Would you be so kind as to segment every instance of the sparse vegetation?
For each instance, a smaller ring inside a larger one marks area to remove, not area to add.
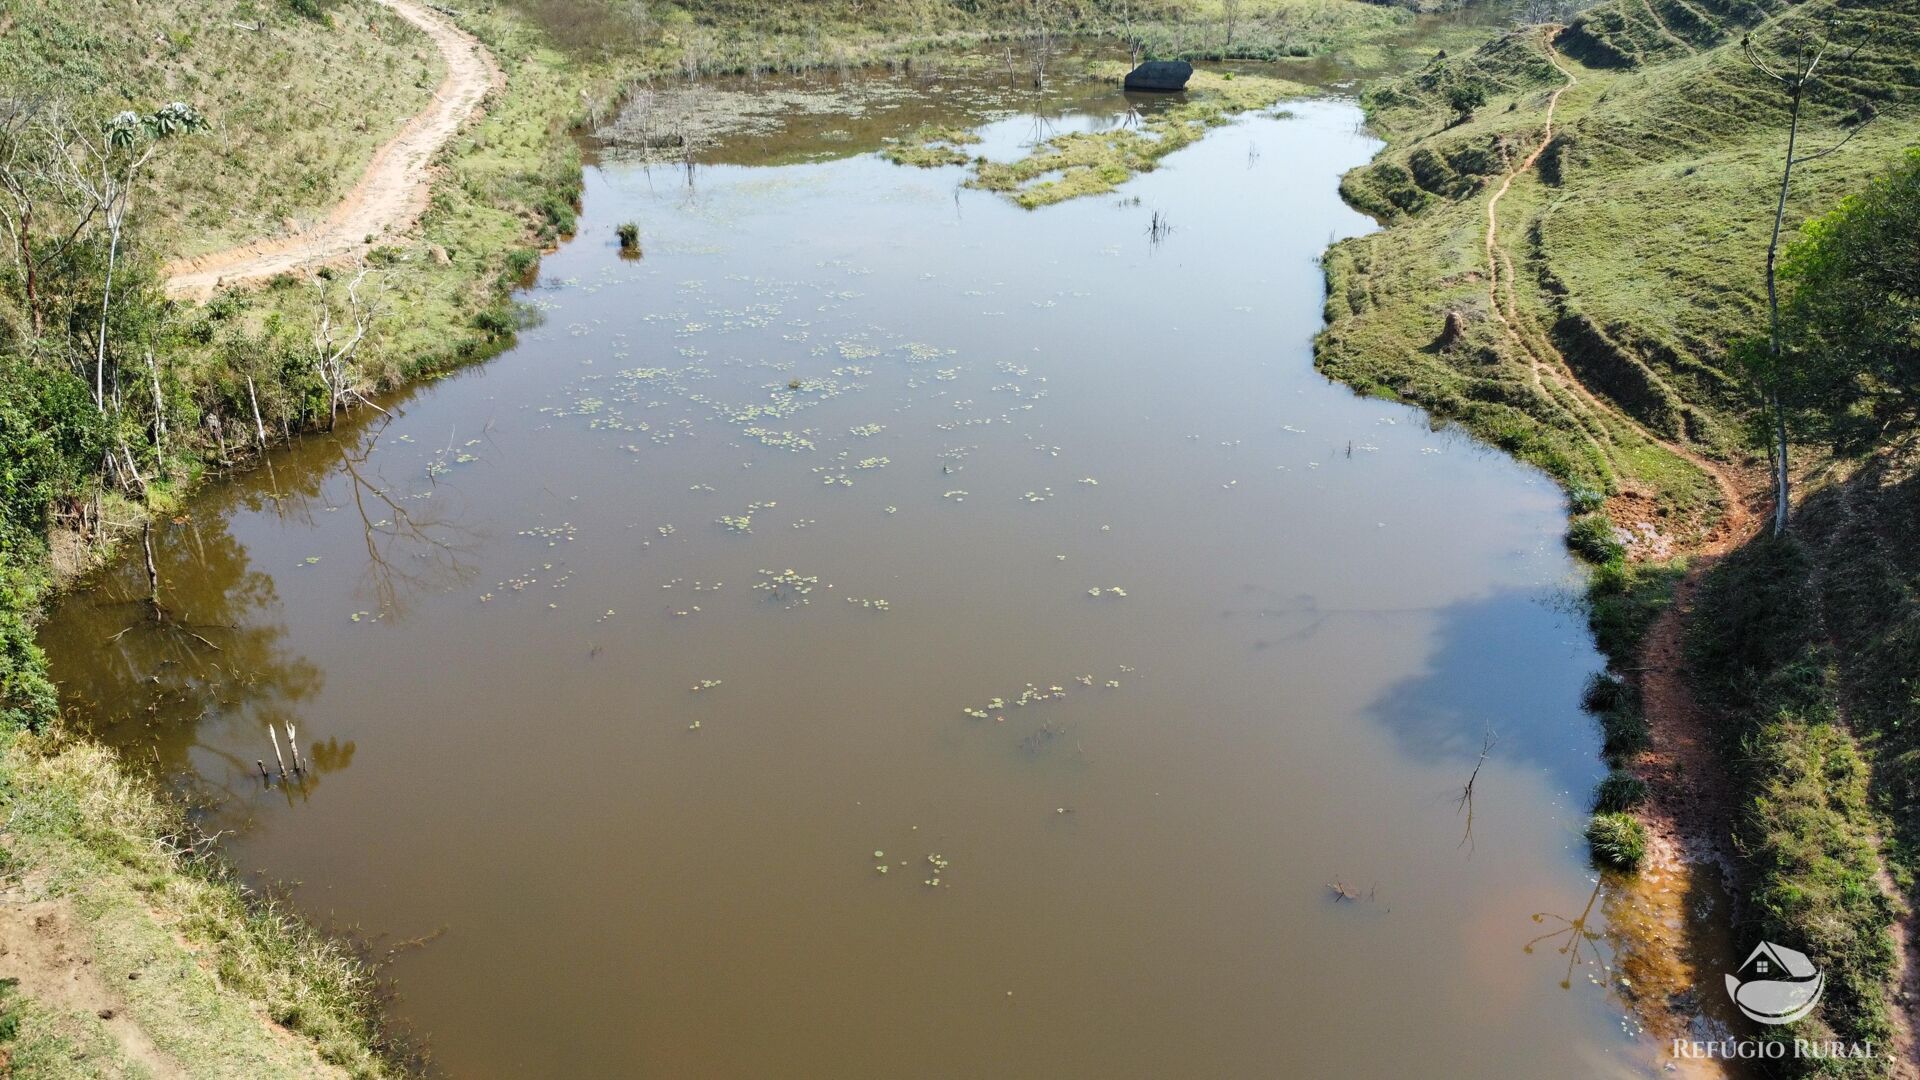
[[[272,904],[246,894],[207,852],[180,810],[128,776],[107,749],[19,735],[0,747],[0,811],[7,817],[7,851],[33,877],[22,885],[34,902],[71,911],[76,935],[68,946],[87,959],[92,974],[124,997],[127,1014],[170,1060],[193,1063],[198,1075],[311,1076],[314,1055],[354,1076],[373,1077],[404,1073],[406,1053],[380,1026],[379,987],[356,955]],[[20,1075],[81,1076],[115,1044],[95,1014],[17,997],[7,1012],[18,1028],[12,1054]],[[283,1037],[259,1020],[261,1007],[273,1021],[312,1041],[312,1049]]]
[[[1152,170],[1163,157],[1192,143],[1236,113],[1270,107],[1284,98],[1305,93],[1305,88],[1278,78],[1251,76],[1235,80],[1209,72],[1197,72],[1190,81],[1186,99],[1153,113],[1137,126],[1094,133],[1078,132],[1052,138],[1028,155],[1014,162],[979,161],[968,185],[1006,193],[1020,205],[1031,209],[1093,194],[1109,192],[1135,174]],[[1124,71],[1109,70],[1104,73],[1117,79]]]
[[[1757,539],[1716,567],[1703,584],[1691,644],[1695,670],[1704,691],[1724,698],[1728,755],[1744,793],[1735,835],[1745,859],[1752,930],[1763,937],[1801,942],[1827,973],[1829,997],[1818,1015],[1782,1034],[1884,1042],[1890,1030],[1888,992],[1893,959],[1889,930],[1896,902],[1878,885],[1883,829],[1870,797],[1870,763],[1842,718],[1835,652],[1818,625],[1822,599],[1815,555],[1793,535]],[[1881,777],[1882,796],[1908,821],[1915,805],[1890,777]],[[1835,569],[1853,577],[1847,555]],[[1896,742],[1890,764],[1904,756]]]

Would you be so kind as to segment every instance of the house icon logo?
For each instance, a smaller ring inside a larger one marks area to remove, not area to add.
[[[1747,1017],[1760,1023],[1774,1025],[1793,1023],[1809,1014],[1817,1004],[1824,989],[1824,976],[1804,953],[1763,941],[1750,954],[1736,973],[1724,976],[1731,999]]]

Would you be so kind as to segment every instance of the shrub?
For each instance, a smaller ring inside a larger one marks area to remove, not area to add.
[[[1574,486],[1568,492],[1569,505],[1573,513],[1577,515],[1589,514],[1599,510],[1604,504],[1606,496],[1604,492],[1594,488],[1582,486]]]
[[[1595,788],[1593,810],[1598,813],[1618,813],[1630,810],[1644,801],[1647,794],[1647,787],[1642,780],[1623,770],[1614,769]]]
[[[503,304],[484,309],[474,315],[473,325],[492,339],[503,339],[511,337],[517,331],[517,323],[511,308]]]
[[[503,268],[503,276],[508,288],[520,285],[531,284],[533,275],[538,265],[540,257],[538,252],[529,248],[515,248],[506,255]]]
[[[1571,523],[1566,536],[1566,545],[1574,554],[1596,565],[1603,565],[1623,560],[1627,552],[1616,536],[1611,522],[1603,514],[1591,513],[1577,518]]]
[[[624,252],[638,253],[640,249],[639,240],[639,226],[633,222],[626,222],[617,226],[616,231],[620,249]]]
[[[1623,870],[1635,870],[1644,859],[1646,851],[1646,832],[1644,826],[1630,814],[1618,812],[1605,812],[1592,815],[1585,832],[1594,861],[1600,865]]]
[[[571,204],[561,197],[551,195],[541,200],[538,209],[557,233],[563,236],[570,235],[574,232],[577,224],[575,212]]]
[[[1603,752],[1610,761],[1618,761],[1645,749],[1650,744],[1650,727],[1636,703],[1630,703],[1603,713],[1599,716],[1603,737]]]
[[[1629,702],[1631,695],[1631,688],[1620,679],[1606,672],[1596,672],[1589,680],[1583,692],[1582,708],[1589,712],[1598,714],[1613,710]]]
[[[46,582],[40,563],[53,506],[83,490],[112,434],[92,402],[86,384],[65,367],[46,366],[24,358],[0,355],[0,727],[36,726],[54,713],[55,692],[47,677],[44,658],[35,642],[29,613]]]
[[[1477,81],[1467,81],[1453,84],[1446,91],[1447,104],[1456,112],[1456,124],[1471,117],[1474,111],[1485,104],[1487,100],[1487,92],[1485,87]]]

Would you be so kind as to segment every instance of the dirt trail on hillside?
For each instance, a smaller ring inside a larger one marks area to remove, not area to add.
[[[1550,62],[1567,80],[1549,96],[1542,138],[1522,162],[1507,173],[1487,203],[1485,240],[1491,312],[1508,336],[1531,359],[1536,387],[1549,378],[1596,410],[1608,413],[1634,427],[1643,437],[1691,463],[1714,481],[1724,501],[1724,516],[1706,543],[1709,548],[1721,550],[1728,539],[1744,537],[1751,530],[1752,516],[1746,504],[1749,489],[1729,468],[1704,456],[1690,446],[1660,437],[1615,405],[1594,395],[1573,373],[1563,357],[1548,344],[1537,345],[1519,332],[1520,313],[1511,295],[1513,271],[1510,261],[1498,246],[1498,206],[1516,178],[1532,169],[1554,139],[1556,113],[1562,94],[1579,84],[1578,78],[1561,63],[1550,36],[1541,43]],[[1503,282],[1509,294],[1505,307],[1500,300]]]
[[[1712,562],[1752,536],[1762,523],[1752,504],[1765,498],[1770,478],[1713,461],[1686,444],[1660,437],[1613,403],[1591,392],[1545,335],[1521,333],[1523,317],[1513,297],[1513,263],[1498,245],[1498,205],[1515,179],[1533,167],[1554,138],[1554,121],[1561,95],[1580,81],[1560,60],[1549,36],[1542,44],[1548,59],[1567,81],[1549,97],[1543,137],[1529,155],[1505,176],[1487,204],[1486,249],[1492,314],[1515,345],[1530,358],[1536,388],[1549,395],[1548,382],[1600,412],[1623,421],[1644,438],[1689,462],[1713,480],[1722,497],[1724,515],[1699,542],[1686,547],[1695,558],[1676,588],[1671,605],[1653,622],[1643,642],[1635,676],[1650,729],[1650,745],[1628,765],[1648,786],[1648,797],[1637,813],[1649,831],[1649,851],[1635,900],[1650,909],[1665,910],[1669,918],[1642,920],[1656,938],[1639,943],[1642,948],[1677,953],[1684,948],[1686,879],[1696,866],[1713,865],[1730,876],[1731,861],[1726,842],[1732,832],[1734,796],[1711,740],[1713,716],[1695,697],[1687,673],[1685,637],[1698,588]],[[1920,1080],[1920,1042],[1910,1010],[1920,994],[1920,956],[1916,952],[1920,913],[1908,912],[1891,927],[1895,950],[1892,1075],[1897,1080]],[[1645,510],[1624,494],[1609,509],[1617,519]],[[1902,896],[1883,863],[1879,876],[1882,890],[1899,901]],[[1607,449],[1582,421],[1582,429],[1604,454]],[[1657,1018],[1648,1016],[1649,1028],[1658,1028]]]
[[[360,181],[323,223],[311,229],[173,263],[166,268],[170,296],[204,300],[220,289],[254,282],[361,252],[384,238],[410,228],[428,206],[429,161],[480,106],[489,89],[501,83],[501,73],[490,52],[476,39],[418,0],[376,0],[425,33],[440,51],[448,69],[430,104],[377,151]]]
[[[1751,534],[1756,520],[1748,502],[1765,489],[1739,470],[1709,459],[1688,444],[1664,438],[1585,386],[1549,338],[1526,323],[1515,296],[1513,263],[1499,245],[1498,206],[1516,178],[1533,168],[1555,137],[1554,122],[1562,94],[1580,83],[1553,48],[1550,29],[1542,44],[1549,61],[1567,80],[1548,98],[1544,129],[1536,147],[1505,176],[1488,201],[1485,239],[1491,313],[1511,342],[1530,363],[1535,388],[1552,401],[1556,390],[1688,462],[1714,481],[1723,505],[1722,517],[1688,550],[1697,557],[1668,608],[1655,620],[1644,640],[1635,677],[1650,728],[1650,746],[1628,764],[1648,786],[1648,799],[1637,812],[1649,832],[1648,853],[1640,875],[1623,888],[1622,901],[1641,909],[1635,924],[1641,939],[1626,944],[1625,966],[1666,985],[1637,986],[1633,995],[1646,1028],[1658,1038],[1684,1036],[1688,1016],[1670,1010],[1667,991],[1687,992],[1702,986],[1705,973],[1692,970],[1687,936],[1689,883],[1696,868],[1709,865],[1728,872],[1732,797],[1711,739],[1711,717],[1694,696],[1685,667],[1685,623],[1705,567]],[[1611,459],[1614,439],[1604,424],[1592,424],[1568,410],[1587,438]],[[1609,509],[1614,517],[1639,517],[1646,508],[1636,493],[1623,493]],[[1695,1061],[1669,1061],[1666,1068],[1689,1076],[1721,1075],[1723,1070]],[[1676,554],[1649,521],[1635,523],[1661,554]]]

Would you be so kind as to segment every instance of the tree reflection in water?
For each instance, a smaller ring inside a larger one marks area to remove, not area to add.
[[[1556,942],[1555,952],[1568,958],[1566,970],[1559,984],[1562,989],[1570,989],[1575,968],[1591,963],[1602,973],[1597,981],[1607,984],[1608,963],[1601,953],[1604,931],[1589,928],[1589,924],[1602,893],[1604,881],[1596,880],[1593,890],[1579,916],[1571,919],[1554,913],[1544,912],[1532,914],[1533,923],[1558,927],[1527,941],[1522,951],[1530,955],[1543,943]]]
[[[355,744],[312,731],[301,715],[324,687],[325,673],[289,646],[275,578],[254,565],[244,544],[234,537],[228,523],[237,514],[270,512],[281,519],[313,524],[318,510],[350,505],[357,514],[365,555],[355,593],[371,598],[378,618],[403,618],[409,602],[424,591],[454,585],[469,576],[470,537],[426,500],[398,492],[367,464],[388,421],[310,441],[261,469],[208,489],[189,514],[155,526],[151,541],[164,615],[156,618],[144,559],[136,555],[104,570],[94,587],[69,595],[44,631],[68,722],[122,750],[125,761],[169,782],[197,784],[214,800],[259,788],[261,759],[289,800],[308,797],[324,776],[351,765]],[[268,726],[285,732],[290,721],[308,741],[301,747],[308,772],[279,785]],[[60,657],[85,658],[85,663],[59,664]]]

